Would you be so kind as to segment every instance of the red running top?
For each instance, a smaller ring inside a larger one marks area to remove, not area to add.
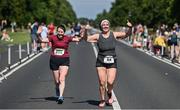
[[[72,40],[72,37],[65,35],[64,36],[62,39],[63,40],[59,40],[57,36],[55,35],[53,35],[49,37],[49,41],[51,42],[52,46],[51,56],[63,58],[65,57],[69,57],[69,53],[68,50],[69,44]]]

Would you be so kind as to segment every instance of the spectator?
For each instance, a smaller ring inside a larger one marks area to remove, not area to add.
[[[48,29],[45,24],[46,23],[42,23],[41,26],[38,27],[38,31],[37,32],[39,40],[40,40],[41,45],[41,51],[47,51],[47,42],[41,42],[42,41],[44,41],[48,39]]]
[[[15,32],[16,30],[16,22],[14,21],[15,22],[11,22],[11,32]]]
[[[31,25],[32,25],[30,21],[27,26],[28,32],[31,33]]]
[[[153,48],[154,46],[154,53],[155,55],[160,56],[160,55],[163,56],[164,55],[164,51],[166,46],[164,34],[163,34],[161,35],[160,35],[155,38],[154,44]]]
[[[35,52],[37,51],[37,40],[38,42],[37,33],[38,27],[38,23],[36,20],[31,26],[31,35],[32,47],[32,51]],[[30,24],[29,23],[29,25],[30,25]]]
[[[1,23],[1,31],[2,31],[6,28],[7,24],[7,20],[2,20]]]
[[[151,35],[148,35],[147,42],[147,50],[151,52],[153,52],[153,39]]]
[[[10,38],[8,33],[7,32],[5,28],[3,31],[1,40],[13,42],[13,39]]]
[[[178,41],[177,36],[178,32],[177,34],[176,29],[174,26],[172,30],[171,31],[170,38],[170,42],[171,56],[170,54],[171,58],[171,61],[174,62],[178,56]]]
[[[74,30],[75,36],[80,36],[80,33],[81,27],[79,23],[76,23],[73,29]]]
[[[53,35],[55,30],[55,27],[53,22],[51,22],[48,26],[48,33],[49,35]]]

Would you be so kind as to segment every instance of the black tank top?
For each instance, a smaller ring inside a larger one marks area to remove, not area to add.
[[[104,38],[102,34],[99,35],[99,38],[97,44],[99,50],[98,55],[99,57],[99,55],[102,56],[114,56],[115,57],[116,56],[115,49],[116,44],[116,40],[114,36],[113,32],[110,32],[110,34],[108,38]]]

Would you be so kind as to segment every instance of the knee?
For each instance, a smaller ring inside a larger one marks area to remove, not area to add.
[[[100,87],[105,87],[106,85],[106,81],[100,81]]]
[[[59,84],[59,80],[57,80],[59,79],[55,80],[55,84],[58,85]]]
[[[65,82],[65,78],[59,78],[59,82],[61,83]]]
[[[112,81],[107,81],[107,85],[109,86],[113,86],[114,82]]]

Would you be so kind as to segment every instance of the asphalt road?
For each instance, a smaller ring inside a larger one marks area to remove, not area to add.
[[[52,74],[49,68],[49,53],[45,53],[24,67],[15,72],[0,84],[0,109],[64,109],[98,109],[99,94],[98,87],[98,82],[97,75],[95,67],[95,63],[96,59],[94,51],[91,44],[85,42],[81,42],[77,45],[76,43],[71,43],[69,48],[71,55],[70,69],[66,81],[66,86],[64,95],[65,97],[65,101],[62,105],[58,105],[54,99],[55,93],[53,81]],[[180,70],[176,68],[165,63],[159,61],[137,50],[118,42],[116,50],[118,58],[118,70],[117,77],[114,88],[114,92],[120,105],[122,109],[176,109],[174,108],[180,109]],[[112,109],[112,107],[107,106],[104,108]]]

